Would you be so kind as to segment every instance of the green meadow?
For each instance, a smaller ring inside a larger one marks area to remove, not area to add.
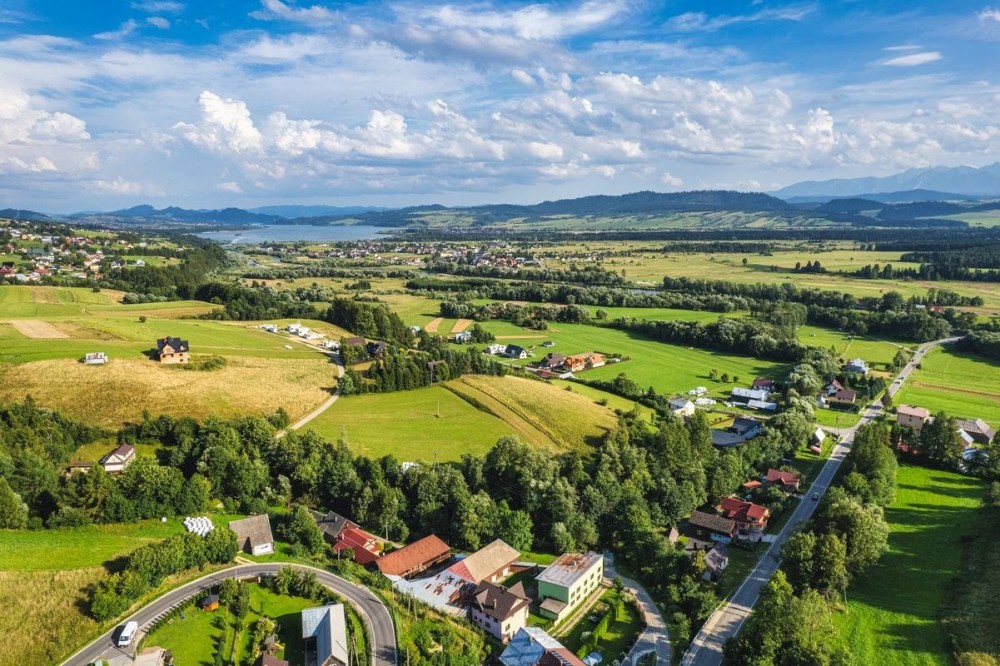
[[[951,664],[950,647],[939,620],[949,584],[961,563],[964,537],[977,521],[977,509],[985,489],[982,481],[954,473],[904,465],[899,468],[897,498],[885,511],[890,530],[889,551],[871,571],[848,589],[846,611],[834,615],[840,641],[854,655],[855,663],[876,666],[926,666]]]
[[[907,404],[929,408],[931,412],[944,411],[952,416],[972,419],[981,418],[995,427],[1000,427],[1000,366],[984,357],[955,351],[948,348],[937,348],[923,358],[920,369],[914,372],[895,398],[895,405]]]

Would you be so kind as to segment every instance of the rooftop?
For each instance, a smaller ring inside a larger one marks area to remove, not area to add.
[[[927,408],[904,405],[900,405],[897,409],[897,414],[916,417],[925,419],[930,416],[930,412]]]
[[[498,571],[517,561],[521,553],[501,540],[497,539],[474,553],[462,559],[448,569],[449,572],[476,584],[488,578]]]
[[[267,513],[229,522],[229,528],[237,535],[237,539],[242,549],[248,540],[251,547],[263,544],[272,543],[273,539],[268,515]]]
[[[535,580],[565,587],[571,587],[575,582],[589,571],[591,567],[603,560],[603,555],[593,552],[582,554],[568,553],[562,555],[542,572]]]
[[[385,575],[405,576],[417,569],[429,564],[447,557],[450,553],[450,548],[445,542],[435,535],[429,535],[400,549],[384,555],[377,563],[379,570]]]

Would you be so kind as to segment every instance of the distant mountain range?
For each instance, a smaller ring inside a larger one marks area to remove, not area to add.
[[[354,215],[388,210],[384,207],[364,206],[344,206],[314,205],[275,205],[246,209],[251,213],[277,216],[288,219],[309,218],[323,216]]]
[[[879,200],[889,194],[902,195],[916,191],[926,192],[929,200],[1000,197],[1000,162],[979,168],[971,167],[936,167],[908,170],[888,177],[868,177],[819,181],[805,181],[788,186],[772,193],[783,200],[817,200],[844,197],[860,197]],[[915,200],[903,197],[886,203]]]

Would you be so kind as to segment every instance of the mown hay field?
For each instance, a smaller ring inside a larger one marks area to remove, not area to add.
[[[30,395],[41,405],[59,409],[68,415],[88,422],[113,427],[141,418],[143,412],[200,418],[215,414],[226,417],[248,414],[269,415],[282,406],[294,420],[324,402],[335,385],[336,367],[325,358],[314,355],[308,359],[277,359],[230,356],[223,367],[212,371],[190,371],[178,366],[161,365],[148,359],[112,358],[106,366],[88,366],[71,359],[56,359],[17,364],[0,364],[0,399],[15,401]]]
[[[951,416],[970,419],[981,418],[995,428],[1000,427],[1000,365],[984,357],[954,351],[947,348],[937,348],[925,356],[919,369],[913,373],[895,398],[895,405],[907,404],[929,408],[931,412],[944,411]]]

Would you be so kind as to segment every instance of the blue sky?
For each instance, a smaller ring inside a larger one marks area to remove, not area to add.
[[[885,175],[911,167],[993,163],[1000,149],[1000,1],[868,2],[664,2],[621,0],[545,3],[330,2],[310,0],[64,2],[56,0],[5,0],[0,7],[0,204],[56,212],[113,208],[142,203],[206,207],[291,203],[374,204],[528,202],[598,193],[715,188],[771,190],[800,180]]]

